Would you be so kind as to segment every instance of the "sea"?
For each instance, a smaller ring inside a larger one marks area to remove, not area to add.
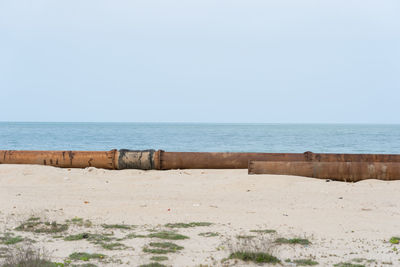
[[[400,125],[354,124],[241,124],[219,123],[99,123],[45,122],[0,122],[0,150],[93,150],[130,149],[134,150],[151,149],[170,151],[207,152],[276,152],[299,153],[307,151],[322,153],[381,153],[400,154]]]

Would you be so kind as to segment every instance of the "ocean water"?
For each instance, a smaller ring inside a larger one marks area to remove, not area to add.
[[[168,151],[186,151],[267,152],[284,152],[301,153],[307,151],[331,153],[400,153],[400,125],[336,124],[216,124],[194,123],[32,123],[0,122],[0,150],[106,150],[115,149],[162,149]]]

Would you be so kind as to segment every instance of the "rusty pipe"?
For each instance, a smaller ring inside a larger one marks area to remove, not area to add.
[[[294,162],[272,161],[268,162],[264,161],[249,161],[248,172],[250,174],[264,174],[287,175],[301,176],[324,179],[329,179],[348,182],[355,182],[368,179],[391,180],[400,180],[400,163],[396,162]]]

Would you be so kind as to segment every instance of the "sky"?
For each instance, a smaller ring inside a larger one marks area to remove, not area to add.
[[[90,0],[46,1],[0,0],[0,121],[137,122],[201,122],[248,123],[400,123],[400,0],[211,0],[127,0]]]

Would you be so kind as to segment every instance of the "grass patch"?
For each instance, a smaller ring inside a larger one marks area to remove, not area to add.
[[[30,232],[39,233],[47,233],[49,234],[63,232],[69,229],[67,224],[58,224],[58,223],[54,221],[50,223],[51,222],[30,221],[29,220],[16,227],[15,230],[20,231]]]
[[[150,258],[150,260],[155,261],[164,261],[168,260],[168,257],[164,256],[154,256]]]
[[[127,246],[121,243],[115,242],[117,243],[102,243],[101,245],[104,249],[111,250],[120,250],[128,248]]]
[[[103,259],[107,256],[103,254],[94,253],[92,254],[84,252],[76,252],[69,255],[69,257],[70,259],[75,260],[88,261],[92,259]]]
[[[2,265],[2,267],[56,267],[61,265],[58,263],[51,262],[48,258],[46,251],[37,250],[30,246],[26,246],[24,247],[20,247],[16,249],[8,250]]]
[[[178,245],[170,242],[153,242],[149,244],[150,248],[149,247],[145,247],[144,246],[143,251],[147,253],[158,254],[162,254],[173,253],[178,251],[184,249],[184,247]]]
[[[133,233],[129,234],[123,239],[127,239],[140,238],[146,238],[149,236],[145,235],[140,235]]]
[[[219,233],[215,232],[203,232],[205,233],[201,233],[197,234],[200,236],[207,237],[214,237],[219,236]]]
[[[133,228],[134,227],[130,225],[120,224],[102,224],[102,227],[106,229],[120,229],[129,230]]]
[[[280,260],[274,256],[268,253],[260,252],[254,252],[238,251],[240,252],[235,252],[230,255],[228,259],[239,259],[246,262],[251,261],[251,262],[260,263],[269,263],[273,264],[280,263]]]
[[[336,267],[365,267],[365,265],[359,264],[354,264],[347,262],[340,262],[342,263],[338,263],[333,266]]]
[[[306,245],[310,245],[311,243],[308,239],[294,238],[290,239],[282,238],[277,238],[275,241],[275,243],[282,244],[295,244]]]
[[[400,242],[400,237],[390,237],[392,238],[388,241],[392,244],[399,244]]]
[[[179,234],[174,232],[166,231],[162,231],[160,232],[152,233],[148,235],[148,237],[155,238],[165,239],[170,240],[176,240],[189,239],[189,237],[184,235]]]
[[[13,245],[17,243],[22,242],[24,239],[20,236],[14,236],[14,234],[12,233],[6,233],[1,237],[0,238],[0,244],[9,245]]]
[[[208,226],[212,225],[212,223],[206,222],[192,222],[190,223],[171,223],[165,224],[166,227],[171,228],[188,228],[195,227]]]
[[[250,230],[250,232],[255,233],[266,233],[264,234],[276,233],[276,230],[270,229],[264,229],[262,230]]]
[[[157,262],[153,262],[151,263],[138,266],[141,267],[168,267],[165,265],[161,264]]]
[[[301,259],[293,260],[293,261],[289,259],[285,260],[285,262],[294,263],[297,265],[295,266],[311,266],[318,265],[319,263],[310,259]]]
[[[90,234],[86,233],[81,233],[79,234],[66,236],[64,239],[66,241],[76,241],[80,240],[87,239],[90,237]]]
[[[70,220],[66,220],[67,223],[71,223],[78,226],[91,227],[93,225],[91,221],[89,220],[84,220],[83,218],[75,217]]]
[[[255,236],[245,235],[237,235],[236,238],[241,239],[250,239],[255,238]]]

